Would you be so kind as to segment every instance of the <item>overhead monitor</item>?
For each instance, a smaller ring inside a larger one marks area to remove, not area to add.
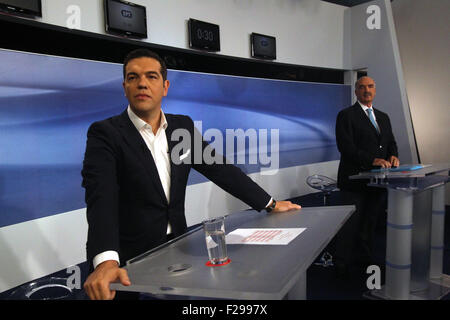
[[[197,20],[191,18],[188,23],[189,33],[189,46],[192,48],[204,50],[209,51],[220,51],[220,34],[219,25],[201,21]]]
[[[251,33],[251,56],[253,57],[272,60],[276,59],[276,38],[271,36],[254,33]]]
[[[147,38],[147,31],[146,10],[145,6],[138,5],[133,3],[117,0],[105,0],[105,14],[106,32],[112,34],[135,38]]]
[[[11,13],[23,16],[32,17],[42,17],[42,11],[41,0],[0,0],[0,11]]]

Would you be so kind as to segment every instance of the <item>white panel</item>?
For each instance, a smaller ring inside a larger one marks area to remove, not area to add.
[[[450,161],[450,125],[450,117],[448,97],[450,78],[450,62],[449,58],[450,46],[448,39],[450,32],[449,16],[450,8],[450,1],[444,0],[425,1],[421,0],[397,0],[392,3],[392,7],[403,68],[408,98],[421,161],[425,163],[441,163]],[[450,206],[450,188],[447,188],[446,204]]]
[[[398,147],[400,160],[404,163],[417,163],[417,156],[405,86],[393,20],[390,0],[376,0],[350,8],[351,12],[349,16],[351,20],[351,53],[352,69],[368,68],[368,74],[376,81],[377,93],[373,105],[389,115]],[[373,4],[380,9],[380,29],[368,29],[367,21],[371,15],[366,9]]]
[[[0,228],[0,255],[1,259],[0,278],[0,292],[4,291],[27,282],[61,270],[69,266],[78,264],[86,260],[85,251],[85,246],[87,235],[87,225],[84,208],[77,210]]]
[[[97,33],[105,33],[105,28],[103,4],[104,0],[42,0],[42,18],[39,20],[42,22],[60,26],[67,27],[67,21],[71,14],[66,12],[69,6],[79,6],[81,15],[80,13],[81,30]]]

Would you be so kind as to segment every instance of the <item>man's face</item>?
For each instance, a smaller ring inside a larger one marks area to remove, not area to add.
[[[361,77],[356,84],[355,93],[359,101],[365,105],[371,106],[374,98],[376,94],[376,90],[375,83],[370,77]]]
[[[125,78],[123,84],[125,94],[130,104],[131,109],[138,115],[158,110],[161,108],[161,102],[163,97],[167,96],[169,84],[168,80],[164,81],[160,71],[161,67],[160,63],[155,59],[147,57],[141,57],[129,61],[126,68]]]

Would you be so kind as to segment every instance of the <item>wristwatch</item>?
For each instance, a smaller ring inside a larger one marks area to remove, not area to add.
[[[276,204],[276,200],[274,198],[272,201],[272,204],[271,204],[264,209],[268,212],[270,212],[275,208]]]

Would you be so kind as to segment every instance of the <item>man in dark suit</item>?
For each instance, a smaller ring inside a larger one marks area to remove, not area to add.
[[[82,169],[83,186],[86,190],[87,216],[88,224],[87,257],[92,271],[83,286],[91,299],[114,299],[116,292],[109,289],[109,283],[119,280],[124,286],[131,284],[125,269],[120,268],[120,263],[149,250],[167,241],[169,236],[175,237],[184,233],[187,228],[184,209],[186,186],[190,169],[194,168],[222,188],[258,211],[265,209],[269,212],[283,212],[301,207],[288,201],[276,201],[239,169],[223,160],[222,164],[217,163],[207,164],[202,157],[195,156],[194,139],[200,137],[202,142],[201,155],[209,146],[194,127],[193,122],[188,116],[165,114],[161,108],[162,99],[167,95],[170,83],[167,79],[167,69],[162,59],[153,52],[143,49],[132,51],[126,58],[123,66],[124,78],[123,87],[130,106],[122,114],[92,124],[89,129],[85,156]],[[175,130],[184,132],[191,138],[186,148],[176,148],[177,142],[172,139],[172,134]],[[207,151],[214,157],[214,151]]]
[[[337,237],[335,259],[338,274],[348,271],[348,266],[354,262],[365,264],[374,264],[372,253],[373,241],[377,219],[386,206],[386,190],[379,188],[367,187],[368,181],[350,180],[348,177],[376,167],[388,168],[399,165],[397,146],[393,135],[390,121],[387,114],[374,108],[372,103],[376,93],[376,86],[374,80],[369,77],[362,77],[355,83],[355,93],[358,100],[354,105],[339,112],[336,123],[336,134],[337,146],[341,154],[338,172],[338,186],[341,191],[344,202],[355,203],[356,211],[340,231]]]

